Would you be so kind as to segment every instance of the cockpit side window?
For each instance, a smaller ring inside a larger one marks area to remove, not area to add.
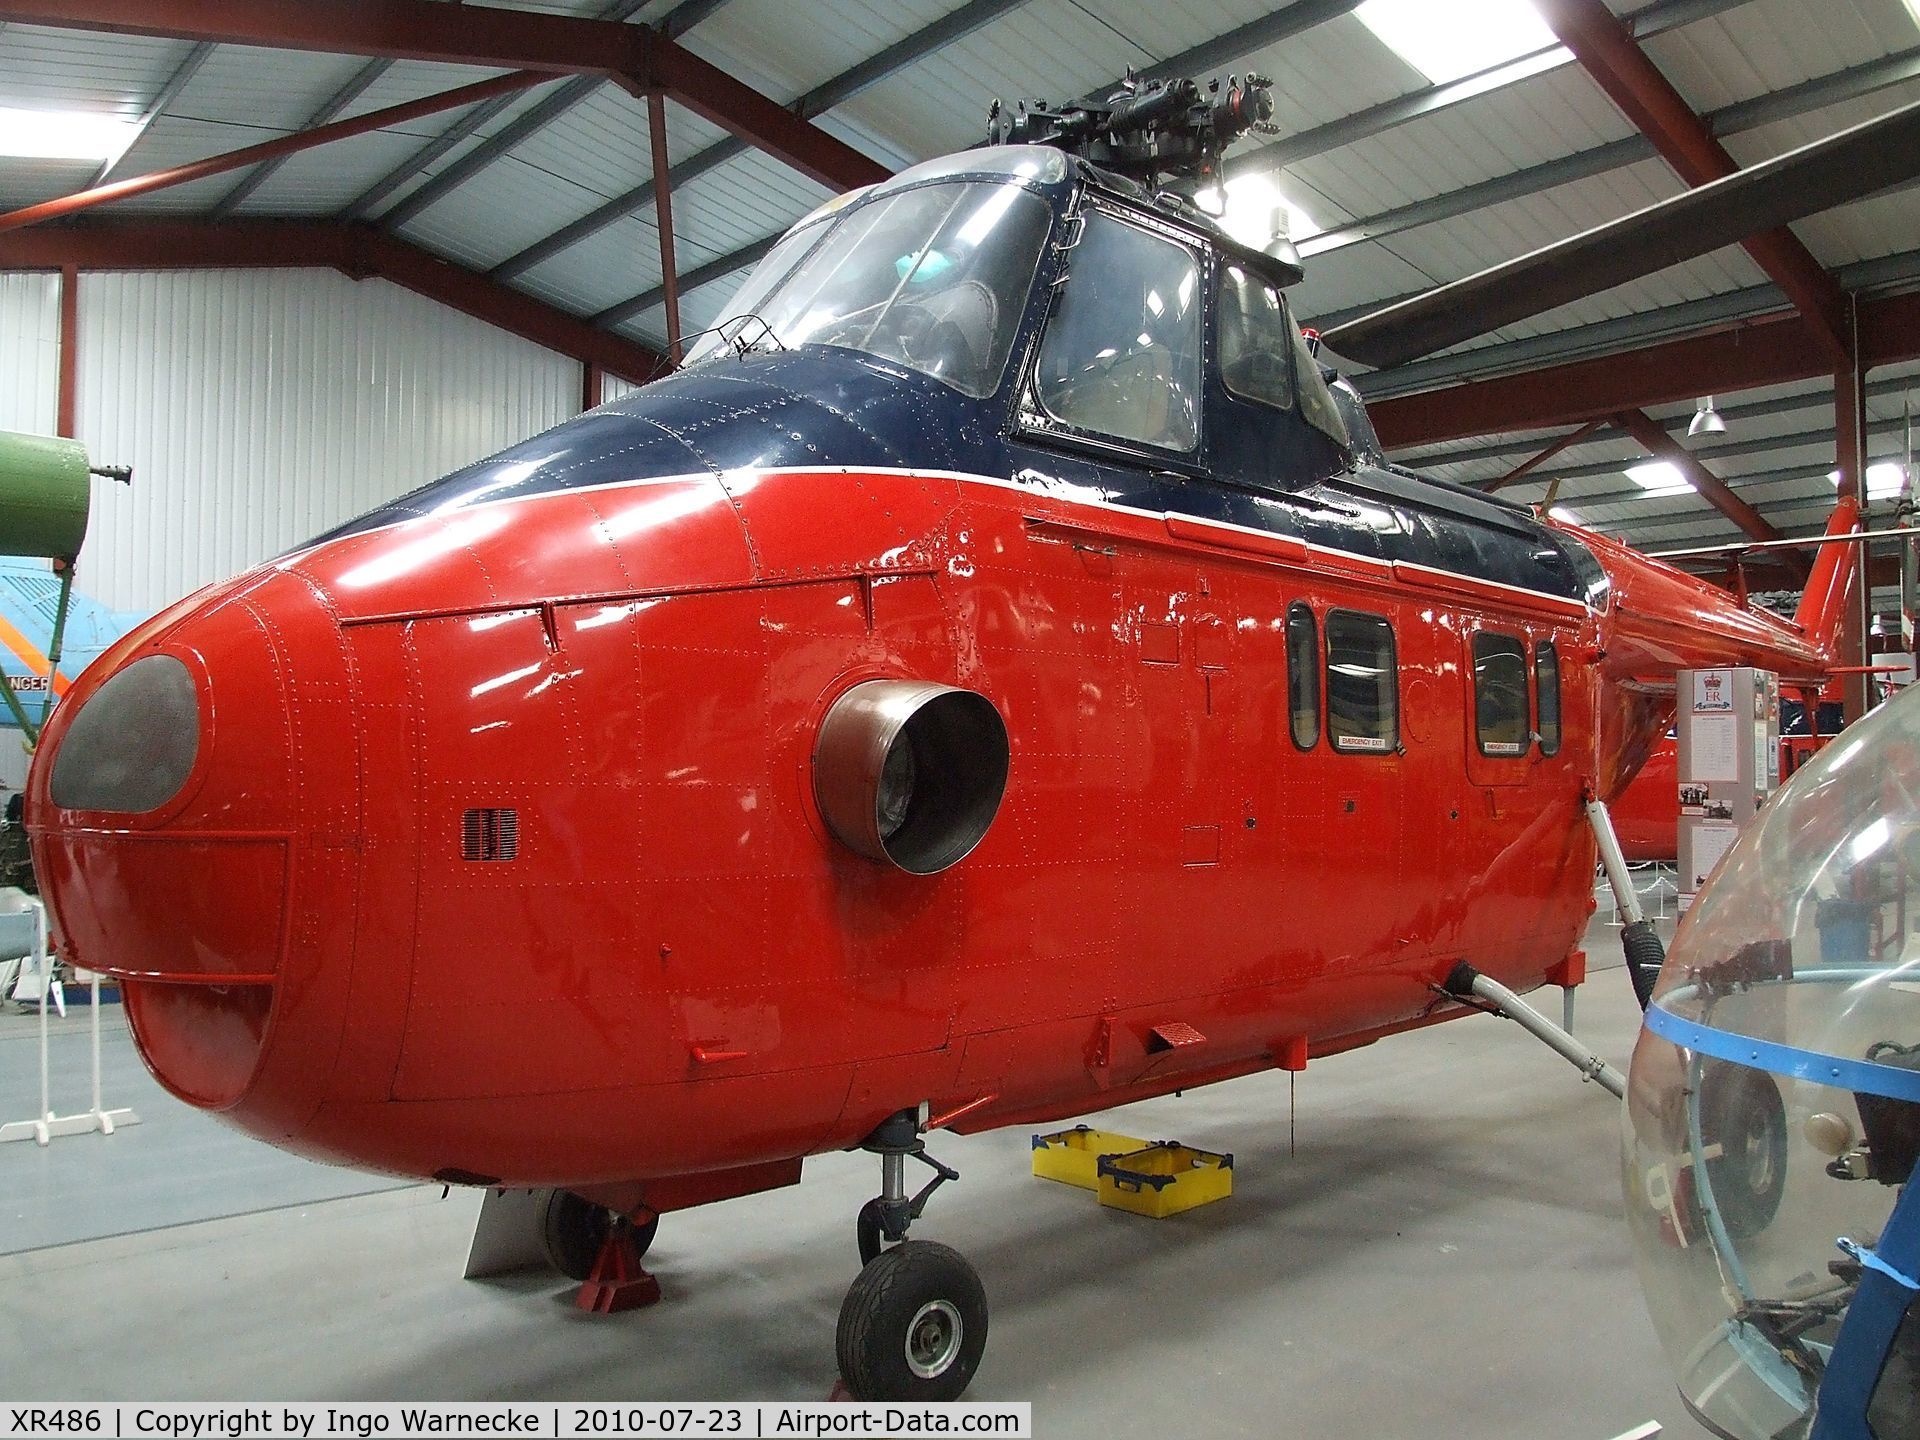
[[[1040,346],[1034,381],[1035,398],[1049,416],[1077,430],[1164,450],[1190,452],[1198,446],[1201,373],[1201,285],[1198,259],[1192,249],[1096,210],[1086,216],[1084,233],[1072,253],[1068,283]]]
[[[1223,383],[1230,392],[1243,398],[1287,410],[1294,408],[1293,330],[1278,288],[1231,264],[1224,270],[1219,313],[1219,364]]]

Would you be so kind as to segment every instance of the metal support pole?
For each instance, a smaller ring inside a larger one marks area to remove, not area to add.
[[[78,299],[79,273],[76,265],[64,265],[60,271],[57,365],[56,434],[70,439],[76,437],[77,419]]]
[[[1645,917],[1643,909],[1612,825],[1609,812],[1604,802],[1593,796],[1586,801],[1586,812],[1596,838],[1601,862],[1613,891],[1617,907],[1629,924],[1644,922]]]
[[[74,574],[74,560],[68,559],[54,561],[60,573],[60,585],[57,599],[56,612],[47,658],[48,668],[47,686],[41,712],[41,729],[45,726],[55,703],[58,669],[63,652],[64,634],[69,616]]]
[[[1651,1000],[1654,980],[1664,962],[1664,948],[1642,908],[1604,802],[1591,794],[1585,802],[1585,811],[1595,836],[1599,855],[1615,897],[1617,909],[1625,918],[1620,937],[1627,970],[1638,1002],[1644,1010]]]
[[[1839,495],[1853,497],[1864,513],[1866,501],[1865,471],[1866,400],[1864,370],[1856,334],[1849,337],[1849,362],[1834,374],[1836,466],[1840,474]],[[1845,609],[1836,639],[1836,650],[1849,664],[1868,665],[1867,657],[1871,584],[1863,552],[1858,600]],[[1868,675],[1852,674],[1843,678],[1844,711],[1847,724],[1861,718],[1869,707],[1871,689]]]
[[[657,225],[659,238],[669,363],[677,368],[682,358],[682,336],[671,202],[671,183],[666,130],[664,99],[657,90],[648,94],[648,105]]]

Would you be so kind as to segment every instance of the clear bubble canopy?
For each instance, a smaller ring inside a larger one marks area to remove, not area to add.
[[[1920,744],[1920,694],[1908,692],[1850,729],[1796,775],[1731,852],[1680,926],[1634,1055],[1625,1114],[1624,1179],[1629,1217],[1649,1308],[1688,1407],[1716,1433],[1739,1437],[1920,1436],[1920,1310],[1911,1305],[1920,1258],[1920,1200],[1906,1202],[1920,1140]]]

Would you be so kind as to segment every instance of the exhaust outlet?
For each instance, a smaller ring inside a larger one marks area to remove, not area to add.
[[[855,685],[835,702],[822,721],[813,756],[815,799],[835,839],[857,853],[915,875],[933,875],[959,862],[982,841],[997,814],[1009,775],[1010,751],[1006,727],[992,701],[975,692],[930,682],[877,680]]]

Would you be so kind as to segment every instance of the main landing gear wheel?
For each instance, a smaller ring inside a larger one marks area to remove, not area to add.
[[[590,1277],[613,1222],[612,1212],[564,1189],[545,1191],[539,1208],[542,1238],[548,1261],[560,1275],[582,1283]],[[645,1254],[657,1233],[659,1218],[656,1214],[643,1223],[632,1226],[631,1235],[636,1260]]]
[[[858,1399],[869,1401],[950,1401],[965,1390],[978,1366],[987,1338],[988,1310],[980,1278],[964,1258],[944,1244],[909,1240],[885,1251],[865,1266],[849,1291],[840,1312],[836,1336],[837,1360],[846,1388]]]
[[[1759,1234],[1773,1222],[1784,1194],[1788,1157],[1787,1115],[1778,1083],[1768,1073],[1738,1065],[1709,1063],[1702,1075],[1699,1102],[1701,1140],[1706,1147],[1719,1146],[1720,1153],[1705,1163],[1714,1203],[1731,1239],[1746,1239]]]

